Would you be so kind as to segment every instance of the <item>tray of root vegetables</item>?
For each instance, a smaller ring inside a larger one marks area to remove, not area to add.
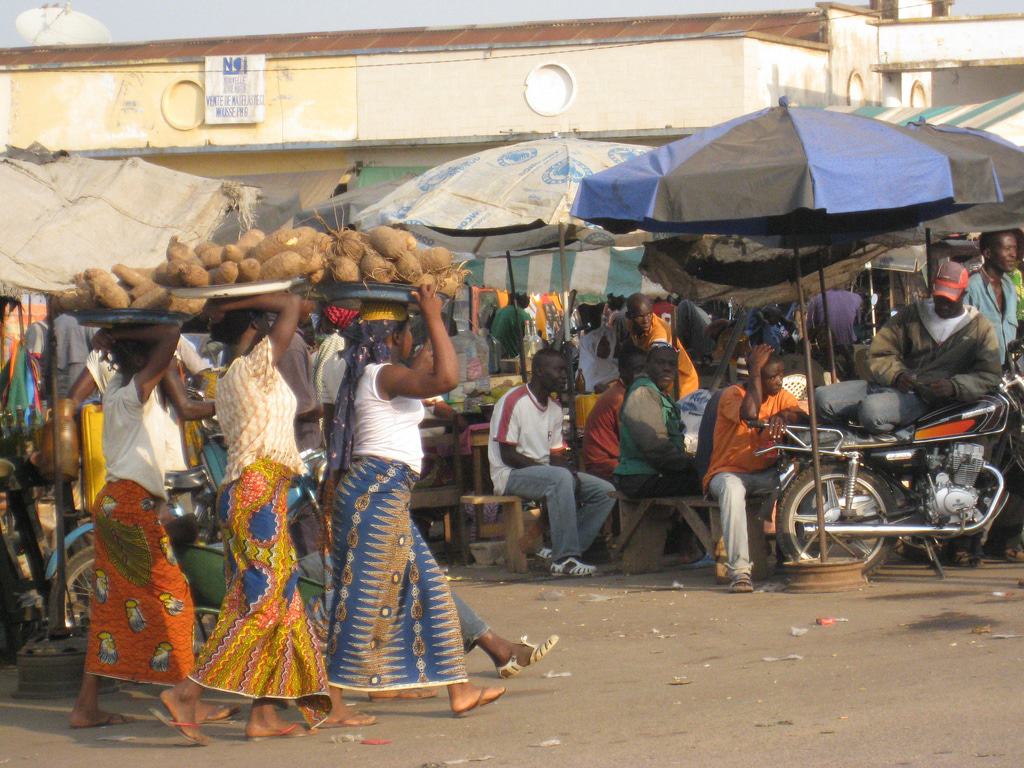
[[[449,297],[455,296],[464,283],[468,271],[454,261],[452,253],[446,247],[421,248],[411,233],[391,227],[379,226],[364,232],[345,230],[332,232],[333,244],[326,258],[326,270],[322,280],[315,281],[310,290],[311,296],[329,302],[357,299],[371,299],[401,302],[410,302],[413,289],[424,284],[435,285],[439,294]]]
[[[365,233],[345,230],[323,233],[311,227],[284,227],[268,234],[254,228],[243,234],[236,243],[221,245],[205,242],[190,246],[172,237],[166,251],[166,259],[155,268],[143,269],[117,264],[108,272],[94,267],[75,276],[75,289],[57,296],[59,306],[65,311],[130,309],[162,311],[192,315],[200,313],[207,299],[240,296],[311,286],[310,294],[325,301],[366,298],[397,299],[398,292],[407,298],[409,290],[426,282],[436,285],[438,292],[452,297],[463,284],[467,271],[454,262],[451,252],[443,248],[420,248],[411,234],[391,227],[377,227]]]

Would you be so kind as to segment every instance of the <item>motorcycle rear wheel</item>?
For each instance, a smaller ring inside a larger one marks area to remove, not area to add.
[[[779,500],[776,524],[778,541],[787,558],[794,562],[817,559],[820,554],[818,533],[804,530],[806,524],[817,524],[813,468],[807,467],[791,482]],[[863,570],[865,577],[884,564],[893,546],[894,539],[881,537],[871,539],[840,537],[829,534],[827,556],[861,559],[864,563]],[[867,513],[864,517],[873,524],[884,522],[888,511],[896,508],[896,503],[886,483],[867,468],[861,467],[856,481],[855,507]],[[821,466],[824,503],[826,517],[842,512],[841,499],[845,504],[844,491],[846,479],[845,467],[833,464]],[[855,521],[844,516],[844,521],[848,524]]]

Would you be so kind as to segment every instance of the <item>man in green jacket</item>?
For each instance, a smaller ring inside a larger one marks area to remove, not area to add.
[[[850,381],[816,389],[815,396],[818,410],[827,421],[856,418],[866,431],[885,434],[913,422],[931,410],[952,401],[972,402],[997,389],[1001,378],[1001,363],[997,338],[991,323],[975,308],[963,304],[969,275],[962,265],[949,260],[940,266],[933,282],[932,297],[901,308],[876,336],[871,345],[869,355],[870,381]]]
[[[690,458],[683,450],[683,432],[679,412],[671,396],[677,375],[677,351],[667,344],[656,342],[648,352],[644,375],[639,376],[628,389],[622,408],[619,432],[619,462],[613,477],[614,484],[623,493],[632,498],[648,498],[700,494],[700,483]]]

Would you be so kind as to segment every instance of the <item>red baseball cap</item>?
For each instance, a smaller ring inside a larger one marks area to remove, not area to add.
[[[967,288],[969,277],[967,270],[959,263],[952,261],[946,261],[940,265],[935,275],[932,286],[932,297],[940,296],[955,302],[960,300]]]

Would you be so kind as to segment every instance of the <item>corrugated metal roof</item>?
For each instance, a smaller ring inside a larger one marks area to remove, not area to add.
[[[556,44],[612,42],[684,35],[740,33],[754,31],[797,41],[824,42],[824,15],[819,9],[755,13],[649,17],[630,19],[605,19],[440,28],[416,28],[175,40],[98,45],[28,47],[0,49],[0,68],[45,67],[191,59],[212,55],[237,55],[261,53],[278,57],[299,56],[315,54],[367,54],[400,51],[471,48],[493,48]]]

